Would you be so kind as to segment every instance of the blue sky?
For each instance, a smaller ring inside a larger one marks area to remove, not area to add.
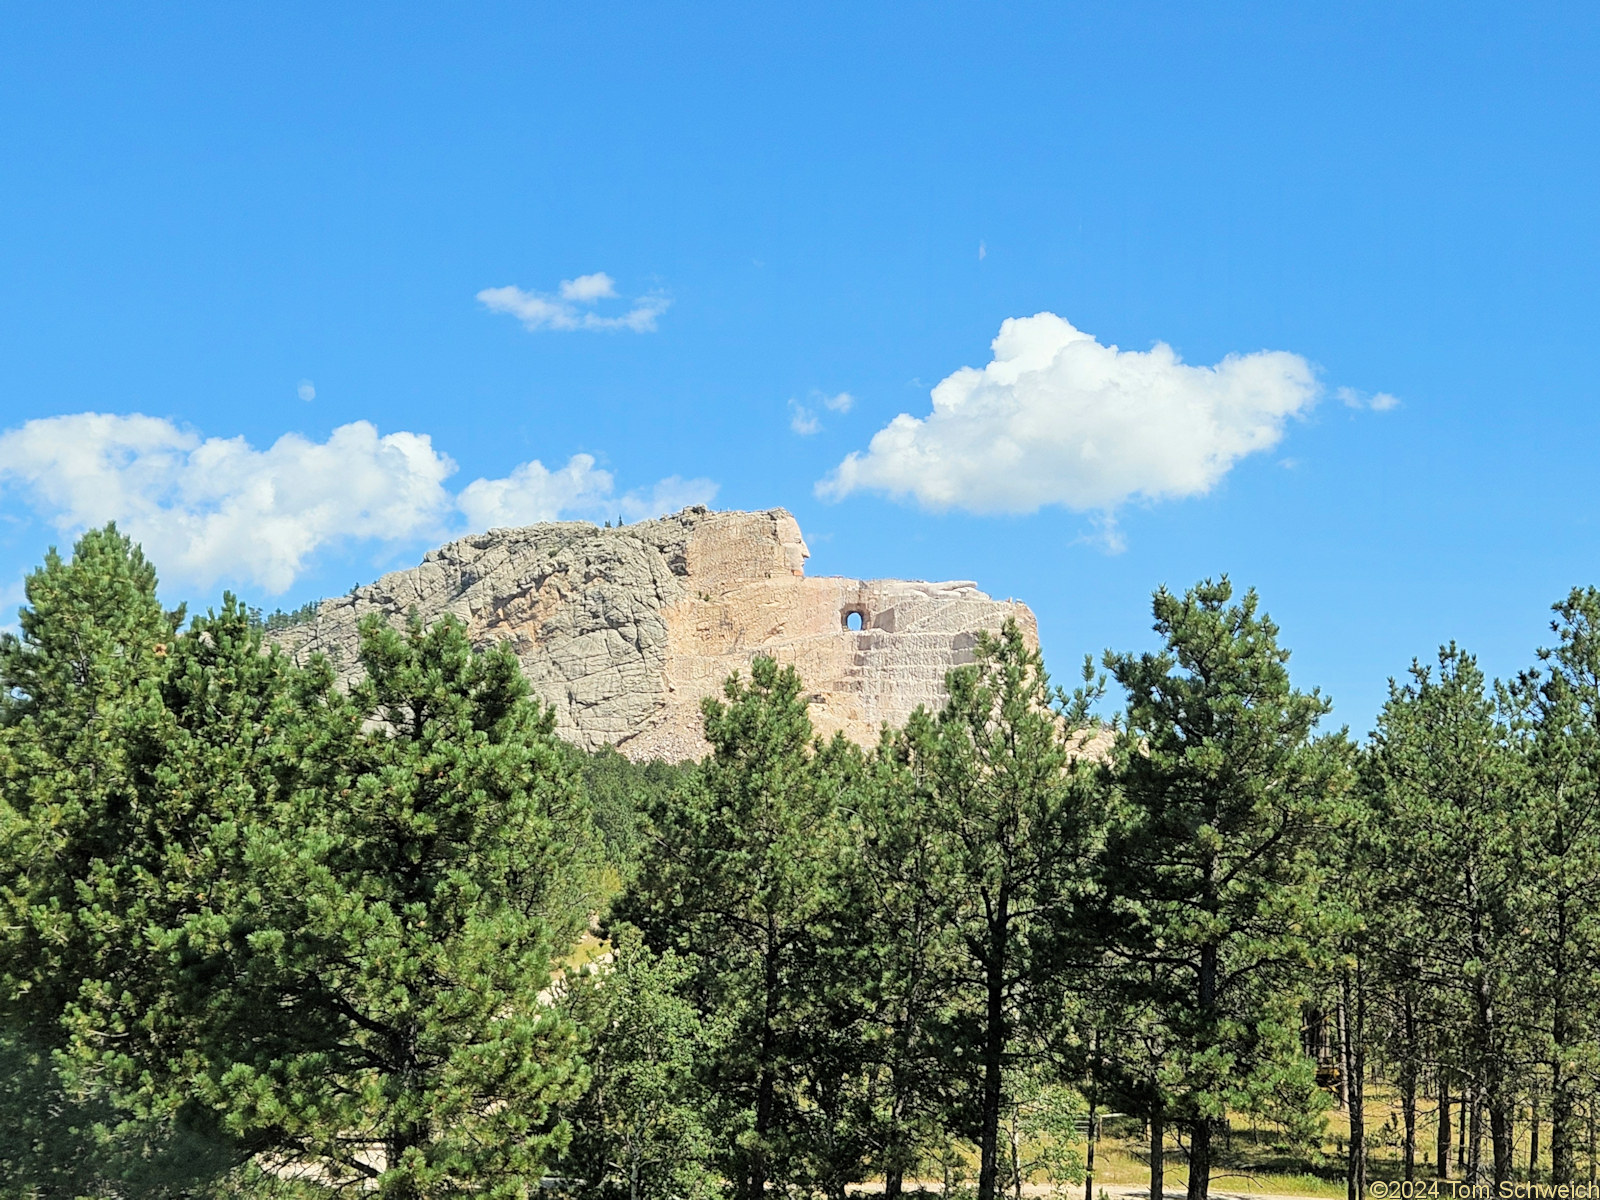
[[[719,508],[790,507],[809,537],[813,573],[967,580],[1034,606],[1054,671],[1067,679],[1084,652],[1150,646],[1149,592],[1221,573],[1258,588],[1292,650],[1295,679],[1333,694],[1337,719],[1365,732],[1391,675],[1455,637],[1502,675],[1529,663],[1557,597],[1600,576],[1591,482],[1600,430],[1593,371],[1597,302],[1597,11],[1576,5],[1244,5],[562,6],[45,6],[7,11],[0,92],[0,588],[13,608],[23,572],[85,521],[116,517],[147,534],[172,598],[207,604],[227,585],[270,608],[342,591],[483,520],[552,509],[598,519],[711,495]],[[965,367],[965,408],[931,421],[930,389]],[[1042,365],[991,364],[1003,321],[1047,314],[1008,327]],[[816,491],[853,452],[855,487]],[[899,444],[872,439],[904,413]]]

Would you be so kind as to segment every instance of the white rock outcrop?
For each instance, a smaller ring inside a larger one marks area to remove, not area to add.
[[[554,707],[561,735],[590,749],[608,742],[632,758],[695,758],[706,751],[700,732],[700,701],[758,654],[796,665],[805,681],[815,725],[825,737],[839,731],[866,746],[876,742],[882,723],[901,724],[917,705],[939,706],[948,669],[971,661],[978,634],[1013,616],[1036,644],[1035,617],[1021,602],[993,600],[966,581],[934,583],[804,576],[807,550],[797,523],[788,511],[713,512],[697,506],[668,517],[609,530],[580,522],[549,523],[470,536],[429,553],[420,565],[321,603],[314,621],[273,635],[296,658],[323,651],[349,679],[356,677],[357,624],[373,612],[400,626],[413,608],[425,623],[453,613],[478,644],[510,643],[535,693]]]

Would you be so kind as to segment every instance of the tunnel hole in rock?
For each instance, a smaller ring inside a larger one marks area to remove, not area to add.
[[[843,627],[849,631],[859,632],[865,628],[866,614],[864,609],[857,607],[850,607],[843,610],[842,615]]]

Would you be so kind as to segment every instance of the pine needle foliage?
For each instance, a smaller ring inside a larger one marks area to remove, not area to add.
[[[1349,749],[1343,734],[1317,737],[1314,728],[1331,707],[1325,697],[1293,688],[1276,626],[1261,612],[1253,591],[1235,603],[1227,578],[1198,585],[1180,597],[1162,589],[1154,597],[1155,628],[1165,644],[1157,653],[1107,655],[1106,667],[1128,693],[1127,726],[1114,751],[1119,800],[1104,859],[1114,921],[1109,943],[1123,963],[1130,1003],[1160,1025],[1156,1104],[1189,1134],[1190,1200],[1206,1200],[1214,1157],[1214,1140],[1229,1110],[1268,1111],[1282,1118],[1312,1120],[1326,1100],[1315,1089],[1313,1065],[1299,1046],[1299,1011],[1305,988],[1333,934],[1320,891],[1327,839],[1349,786]]]
[[[568,1141],[557,1107],[582,1087],[574,1030],[547,999],[554,965],[584,922],[583,833],[562,825],[577,808],[554,736],[552,714],[533,705],[512,655],[475,652],[458,623],[396,631],[372,621],[361,630],[366,680],[347,697],[320,686],[279,821],[251,830],[241,844],[242,864],[259,887],[242,896],[226,930],[200,920],[178,933],[179,950],[201,957],[231,954],[242,983],[223,1024],[230,1032],[200,1083],[227,1128],[242,1136],[268,1135],[277,1169],[376,1188],[382,1197],[524,1196]]]

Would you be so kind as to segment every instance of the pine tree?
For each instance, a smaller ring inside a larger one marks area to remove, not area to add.
[[[1600,919],[1592,900],[1600,881],[1600,590],[1576,589],[1555,606],[1557,646],[1541,652],[1544,673],[1525,676],[1519,688],[1531,733],[1528,805],[1520,826],[1519,849],[1527,886],[1523,896],[1528,934],[1528,972],[1521,989],[1524,996],[1540,998],[1536,1052],[1549,1071],[1551,1178],[1556,1184],[1574,1183],[1583,1079],[1600,1067],[1600,1012],[1595,999],[1600,981]]]
[[[182,614],[163,611],[156,595],[156,572],[133,543],[109,526],[83,535],[67,562],[52,547],[43,566],[28,576],[19,634],[0,634],[0,751],[4,785],[0,814],[5,824],[5,870],[0,887],[3,986],[12,1013],[28,1022],[49,1045],[59,1042],[52,1028],[90,970],[91,943],[86,938],[77,885],[96,864],[113,864],[128,846],[130,821],[137,820],[135,790],[127,757],[127,734],[149,715]]]
[[[575,1132],[562,1169],[582,1182],[576,1185],[585,1196],[627,1196],[629,1200],[708,1200],[718,1192],[716,1178],[706,1165],[711,1159],[710,1132],[704,1115],[707,1099],[697,1069],[712,1050],[717,1030],[708,1027],[687,997],[692,966],[671,952],[653,955],[636,931],[623,925],[614,932],[613,960],[607,965],[569,974],[563,986],[562,1007],[585,1036],[585,1059],[589,1073],[587,1091],[568,1109]]]
[[[515,659],[507,651],[475,652],[458,623],[446,620],[425,631],[414,624],[403,634],[371,621],[362,627],[363,681],[346,700],[334,690],[326,663],[299,683],[301,713],[286,799],[273,819],[240,831],[233,843],[240,886],[225,912],[201,915],[174,933],[172,951],[196,964],[188,973],[214,1035],[194,1071],[192,1087],[230,1129],[268,1147],[277,1170],[314,1171],[333,1183],[364,1180],[384,1197],[523,1196],[568,1141],[558,1108],[582,1090],[574,1029],[546,999],[554,967],[584,923],[592,896],[588,830],[572,826],[580,805],[553,734],[553,715],[532,703]]]
[[[943,915],[959,955],[959,987],[951,997],[947,1052],[960,1061],[968,1132],[979,1145],[979,1200],[994,1200],[1002,1170],[1001,1120],[1015,1099],[1007,1094],[1006,1078],[1031,1054],[1039,1028],[1055,1019],[1060,999],[1053,971],[1055,943],[1076,921],[1075,910],[1093,881],[1092,863],[1100,830],[1096,787],[1099,769],[1075,753],[1085,732],[1086,704],[1066,713],[1058,708],[1038,651],[1029,648],[1015,622],[1008,620],[997,637],[980,634],[975,664],[949,673],[949,699],[933,728],[910,738],[911,769],[919,773],[928,796],[922,817],[938,841],[924,886],[949,898]]]
[[[109,526],[80,537],[68,561],[51,548],[42,567],[29,574],[19,633],[0,635],[0,1046],[9,1080],[0,1092],[0,1162],[15,1185],[76,1195],[129,1186],[153,1197],[172,1193],[227,1168],[232,1151],[186,1125],[118,1110],[105,1089],[63,1079],[55,1064],[70,1042],[69,1017],[101,979],[123,970],[140,949],[122,937],[147,894],[137,872],[152,860],[151,831],[130,746],[135,734],[160,722],[159,684],[184,614],[161,609],[155,569],[132,542]]]
[[[839,733],[830,742],[818,744],[809,764],[821,811],[827,814],[827,824],[820,832],[814,875],[818,901],[807,953],[795,962],[794,995],[804,1017],[805,1051],[792,1069],[793,1117],[786,1139],[787,1177],[798,1189],[818,1192],[832,1200],[845,1200],[849,1186],[868,1178],[883,1156],[893,1118],[883,1110],[893,1081],[885,1055],[884,998],[873,985],[883,977],[886,931],[877,924],[853,811],[867,787],[868,769],[862,750]]]
[[[802,1072],[814,1030],[806,973],[827,918],[827,880],[838,858],[839,826],[813,764],[813,734],[799,675],[760,656],[752,662],[748,683],[735,674],[724,686],[725,702],[709,697],[703,704],[705,738],[713,750],[682,794],[660,798],[651,813],[639,875],[614,908],[615,918],[637,925],[658,954],[671,949],[695,966],[694,995],[705,1018],[724,1024],[727,1034],[705,1073],[719,1145],[719,1165],[738,1197],[757,1200],[771,1183],[786,1183],[792,1166]]]
[[[1365,761],[1364,782],[1385,835],[1382,903],[1403,904],[1411,919],[1390,926],[1389,935],[1427,981],[1436,982],[1461,1004],[1453,1038],[1461,1047],[1462,1099],[1472,1115],[1468,1168],[1477,1167],[1480,1118],[1487,1111],[1493,1148],[1493,1173],[1497,1183],[1510,1179],[1517,1054],[1518,896],[1517,847],[1524,833],[1519,812],[1525,787],[1521,752],[1507,718],[1490,694],[1475,660],[1452,644],[1440,650],[1437,670],[1414,662],[1409,684],[1393,683]],[[1442,1017],[1454,1011],[1448,994]]]
[[[590,752],[569,744],[567,749],[572,762],[571,770],[581,781],[588,808],[597,831],[601,836],[608,863],[624,874],[630,870],[639,851],[639,827],[643,812],[650,806],[650,798],[683,786],[688,770],[687,766],[658,759],[636,764],[608,744]]]
[[[114,859],[93,861],[77,889],[89,955],[85,978],[62,1018],[70,1037],[63,1058],[64,1076],[80,1090],[108,1096],[122,1108],[212,1144],[214,1160],[241,1163],[261,1144],[238,1139],[219,1126],[215,1113],[196,1101],[190,1073],[210,1031],[196,996],[214,1005],[215,974],[178,948],[178,933],[188,924],[225,920],[233,897],[260,884],[231,869],[230,850],[242,831],[272,817],[289,735],[300,711],[290,687],[291,667],[281,655],[264,653],[259,630],[236,599],[228,595],[221,610],[197,619],[170,643],[152,702],[119,737],[132,799],[122,826],[123,846]]]
[[[1155,628],[1166,644],[1160,653],[1107,655],[1107,668],[1128,693],[1127,727],[1115,750],[1120,802],[1103,860],[1124,978],[1134,991],[1127,1001],[1161,1025],[1158,1108],[1189,1131],[1190,1200],[1207,1197],[1217,1134],[1230,1109],[1275,1110],[1281,1119],[1313,1119],[1318,1106],[1313,1067],[1298,1045],[1299,1003],[1327,933],[1319,901],[1319,857],[1346,782],[1348,753],[1342,736],[1315,738],[1314,728],[1330,707],[1322,696],[1293,689],[1275,625],[1260,612],[1253,591],[1234,605],[1231,585],[1225,580],[1200,584],[1180,598],[1163,589],[1154,596]]]
[[[945,840],[932,820],[936,794],[924,771],[936,760],[937,727],[932,716],[919,706],[902,730],[886,730],[850,795],[853,851],[844,877],[853,884],[844,910],[857,942],[866,951],[855,961],[863,1003],[856,1052],[873,1070],[872,1100],[862,1117],[889,1200],[902,1195],[904,1177],[947,1140],[960,1072],[948,1019],[956,1002],[964,951],[956,936],[955,901],[942,876]]]

